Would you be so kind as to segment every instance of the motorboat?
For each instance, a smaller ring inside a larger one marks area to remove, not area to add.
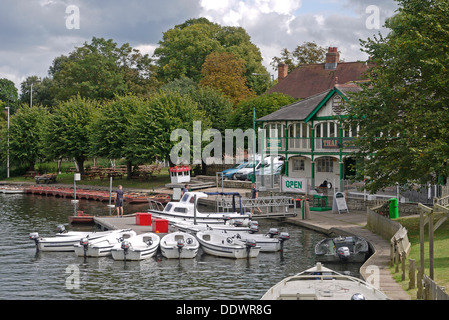
[[[80,240],[84,238],[89,240],[93,240],[109,235],[123,231],[123,230],[95,231],[91,232],[77,231],[66,231],[64,226],[60,225],[58,228],[58,233],[53,237],[40,237],[38,232],[33,232],[29,234],[29,239],[34,241],[36,245],[36,249],[39,251],[66,252],[73,252],[75,244],[79,243]]]
[[[150,208],[149,212],[152,216],[169,220],[174,219],[179,222],[185,221],[201,224],[224,224],[229,221],[233,222],[237,220],[242,221],[244,225],[248,224],[251,218],[251,213],[244,213],[241,204],[240,207],[240,213],[235,212],[235,196],[241,196],[237,193],[225,193],[233,196],[234,206],[234,213],[213,212],[209,213],[198,212],[196,201],[201,198],[206,198],[210,195],[219,193],[190,192],[186,192],[183,196],[180,201],[170,201],[163,209],[157,209]]]
[[[115,245],[111,250],[112,256],[114,260],[132,260],[137,261],[142,260],[153,257],[157,252],[160,242],[160,237],[154,233],[149,232],[147,233],[139,234],[123,240],[122,242]]]
[[[184,258],[188,259],[195,258],[199,250],[199,243],[197,239],[191,234],[184,232],[177,231],[175,232],[169,233],[162,238],[160,242],[160,246],[162,255],[166,258],[170,259],[177,258]]]
[[[388,300],[388,297],[382,292],[370,284],[362,280],[349,275],[342,274],[325,267],[319,261],[315,266],[302,272],[284,279],[272,287],[262,296],[261,300]]]
[[[183,221],[177,220],[169,220],[169,224],[171,222],[172,226],[178,230],[190,233],[195,234],[200,231],[211,230],[216,230],[242,232],[248,232],[255,233],[259,231],[258,221],[251,220],[247,226],[243,226],[243,222],[239,221],[235,221],[232,223],[228,222],[223,224],[194,224],[190,222]]]
[[[120,244],[125,240],[129,239],[132,237],[136,236],[136,232],[130,229],[119,232],[113,233],[93,240],[88,238],[83,238],[77,243],[73,245],[76,256],[93,257],[102,257],[110,255],[113,247],[118,244]]]
[[[254,258],[258,256],[261,248],[257,245],[256,241],[250,239],[242,240],[231,237],[223,233],[212,230],[207,230],[205,231],[201,231],[196,234],[196,237],[205,253],[221,257],[233,258],[237,259],[246,258]]]
[[[315,249],[316,260],[322,262],[364,262],[366,259],[369,252],[369,246],[367,241],[360,237],[353,235],[354,236],[345,237],[341,236],[333,238],[327,238],[322,240],[316,244]]]
[[[289,233],[285,232],[279,232],[277,228],[270,228],[268,232],[264,234],[256,234],[251,231],[244,231],[244,232],[232,230],[222,230],[221,232],[230,237],[241,240],[246,241],[247,239],[251,240],[255,240],[260,249],[261,252],[273,252],[282,251],[284,246],[284,242],[290,239]]]

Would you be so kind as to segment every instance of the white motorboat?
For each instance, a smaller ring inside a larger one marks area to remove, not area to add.
[[[208,193],[198,192],[186,192],[179,202],[168,202],[163,210],[159,209],[150,208],[149,212],[154,216],[172,221],[171,219],[176,219],[175,222],[189,222],[201,224],[224,224],[229,221],[233,222],[239,220],[245,225],[247,225],[252,217],[251,213],[243,213],[242,208],[240,213],[235,212],[233,213],[225,213],[219,212],[203,213],[198,211],[195,199],[204,198],[208,197]],[[233,195],[239,195],[237,192]]]
[[[130,229],[129,229],[114,233],[92,240],[87,238],[83,238],[77,243],[73,245],[76,256],[93,257],[102,257],[110,255],[113,247],[118,244],[120,244],[126,239],[136,236],[136,232]]]
[[[316,244],[315,249],[316,260],[322,262],[364,262],[369,254],[369,246],[367,241],[363,238],[356,236],[328,238],[322,240]]]
[[[64,226],[58,226],[58,233],[53,237],[40,237],[38,232],[33,232],[29,234],[29,239],[35,241],[37,251],[67,252],[74,252],[74,245],[78,243],[81,239],[85,238],[89,240],[93,240],[112,234],[121,232],[122,230],[97,231],[91,232],[76,231],[72,231],[66,232]]]
[[[201,231],[196,234],[196,238],[197,238],[203,250],[208,254],[223,257],[240,259],[241,258],[252,258],[257,257],[261,249],[254,240],[247,239],[244,241],[231,237],[230,237],[223,233],[212,230],[208,230],[204,231]]]
[[[226,230],[220,231],[224,234],[233,238],[245,241],[248,239],[255,240],[260,249],[261,252],[275,252],[283,250],[284,242],[290,239],[288,232],[283,232],[279,233],[278,229],[274,228],[270,228],[268,232],[264,234],[255,234],[250,231],[241,232],[241,231],[230,230]]]
[[[157,234],[149,232],[137,235],[129,238],[114,246],[111,251],[114,260],[132,260],[137,261],[153,257],[156,253],[160,243],[160,238]]]
[[[211,230],[231,231],[240,232],[249,232],[256,233],[259,229],[257,221],[251,220],[247,226],[242,226],[242,223],[240,221],[236,221],[233,223],[228,222],[224,224],[194,224],[190,222],[176,220],[176,221],[172,220],[172,225],[178,230],[190,233],[195,234],[200,231]]]
[[[199,243],[197,239],[192,235],[188,233],[177,231],[166,235],[162,238],[160,244],[161,252],[163,256],[169,259],[178,258],[184,258],[188,259],[195,258],[199,250]]]
[[[347,275],[341,274],[325,267],[319,262],[315,266],[296,275],[288,277],[278,283],[271,288],[262,296],[261,300],[388,300],[388,297],[382,292],[366,282],[360,279]]]

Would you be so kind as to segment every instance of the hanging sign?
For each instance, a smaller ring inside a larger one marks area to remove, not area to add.
[[[307,192],[307,179],[283,177],[282,178],[282,191],[284,192],[305,193]]]

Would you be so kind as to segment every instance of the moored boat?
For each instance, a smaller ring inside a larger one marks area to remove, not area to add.
[[[137,235],[136,232],[130,229],[127,229],[114,233],[92,240],[93,239],[84,238],[80,239],[79,242],[73,245],[76,256],[93,257],[102,257],[110,255],[113,247],[118,244],[120,244],[125,240]]]
[[[65,231],[65,229],[62,225],[58,227],[58,233],[53,237],[40,237],[38,232],[33,232],[29,234],[29,239],[34,241],[36,245],[36,249],[39,251],[68,252],[74,252],[74,245],[78,243],[81,239],[85,238],[90,240],[94,240],[111,234],[120,232],[122,230],[96,231],[92,232],[76,231]]]
[[[197,238],[202,248],[206,253],[217,256],[231,258],[239,259],[244,258],[254,258],[258,256],[261,248],[257,244],[255,240],[247,239],[244,241],[230,237],[223,233],[212,230],[207,230],[205,231],[201,231],[196,234],[196,238]]]
[[[291,238],[287,232],[281,232],[280,234],[277,228],[270,228],[268,232],[264,234],[255,234],[252,232],[243,232],[231,230],[223,230],[222,233],[233,238],[245,241],[248,239],[255,240],[260,249],[261,252],[275,252],[283,250],[284,245],[285,241],[289,240]]]
[[[188,259],[195,258],[199,250],[199,243],[197,239],[192,235],[188,233],[184,232],[177,231],[166,235],[162,238],[160,244],[161,252],[163,256],[169,259],[178,259],[176,258],[184,259]]]
[[[207,213],[199,212],[195,200],[196,199],[209,197],[207,193],[199,192],[186,192],[179,202],[169,202],[163,210],[150,209],[149,211],[153,216],[170,220],[174,219],[178,222],[189,222],[201,224],[224,224],[228,221],[233,222],[239,220],[245,225],[247,225],[251,219],[251,213],[236,212],[232,213],[221,213],[215,212]],[[237,192],[234,196],[238,195]]]
[[[316,244],[315,249],[316,260],[322,262],[364,262],[366,259],[369,252],[369,246],[367,241],[363,238],[354,235],[349,237],[343,237],[327,238],[322,240]]]
[[[360,279],[347,275],[341,274],[335,271],[325,267],[319,262],[315,266],[296,275],[288,277],[284,279],[272,287],[262,296],[261,300],[388,300],[388,297],[381,291],[364,281]]]
[[[160,237],[154,233],[150,232],[136,235],[124,240],[120,243],[116,244],[111,250],[112,256],[114,260],[130,260],[137,261],[142,260],[153,257],[156,253],[160,243]]]

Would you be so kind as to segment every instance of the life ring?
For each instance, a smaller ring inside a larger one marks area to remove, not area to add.
[[[329,182],[327,185],[328,190],[329,189],[332,189],[333,186],[332,183]]]

